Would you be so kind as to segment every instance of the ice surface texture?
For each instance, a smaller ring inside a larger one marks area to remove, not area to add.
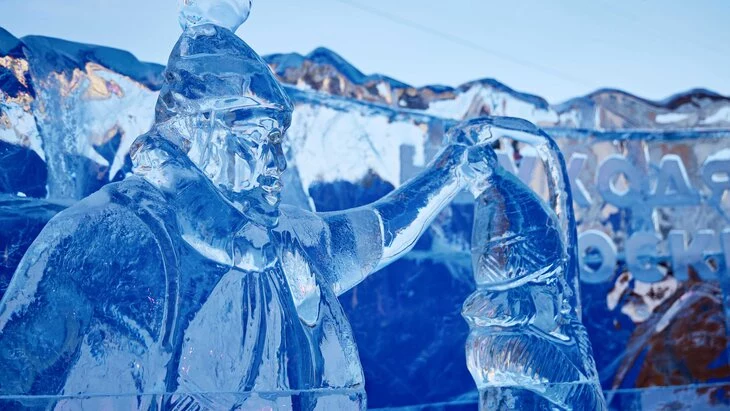
[[[692,186],[709,198],[713,193],[704,185],[702,166],[727,147],[728,131],[606,131],[545,129],[561,145],[572,180],[578,232],[599,229],[616,243],[619,258],[616,274],[602,283],[581,285],[582,310],[602,382],[615,409],[637,408],[656,409],[655,399],[680,402],[676,392],[684,392],[681,402],[703,410],[712,406],[727,407],[728,387],[707,381],[728,381],[725,317],[725,268],[718,270],[719,281],[675,281],[671,273],[660,283],[647,284],[637,281],[621,259],[627,238],[645,226],[635,223],[654,207],[643,201],[632,209],[618,209],[604,199],[593,180],[607,157],[624,156],[653,182],[667,151],[680,153]],[[105,158],[110,166],[125,163],[117,175],[131,171],[128,149],[135,138],[150,127],[164,67],[140,63],[124,51],[45,38],[4,39],[0,32],[0,119],[9,119],[10,129],[0,125],[0,148],[0,191],[43,198],[46,188],[73,188],[73,174],[77,183],[91,181],[84,190],[72,191],[82,198],[115,176],[99,172]],[[410,253],[339,297],[354,331],[365,376],[369,407],[399,406],[458,400],[476,402],[476,391],[462,351],[469,329],[457,310],[474,288],[469,248],[472,225],[473,200],[448,207],[430,226]],[[282,203],[309,205],[320,211],[340,210],[373,202],[417,173],[439,150],[444,128],[450,128],[453,122],[423,114],[315,92],[284,87],[296,106],[287,135],[289,165],[283,177]],[[50,217],[64,207],[48,209],[44,201],[25,198],[21,206],[16,200],[0,201],[0,291],[2,295],[21,257]],[[704,228],[720,229],[725,227],[730,203],[726,195],[721,202],[722,215],[710,202],[693,207],[656,208],[660,218],[652,220],[651,231],[666,233],[669,227],[693,233]],[[542,192],[545,178],[530,146],[510,144],[507,138],[498,155],[501,163],[538,192]],[[299,85],[370,101],[370,97],[348,89],[336,90],[345,78],[320,84],[321,78],[306,76],[317,68],[306,61],[304,67],[276,68],[281,81],[295,83],[297,72],[303,76]],[[496,107],[506,107],[490,113],[523,116],[510,101],[492,97],[469,108],[472,116]],[[589,116],[593,120],[620,119],[636,126],[641,125],[642,110],[617,116]],[[42,122],[41,137],[29,132],[44,109],[56,112]],[[66,94],[47,95],[64,77],[71,82]],[[58,167],[58,162],[85,160],[89,168]],[[686,387],[633,389],[657,384]],[[50,147],[65,156],[42,156]],[[325,50],[316,51],[317,60],[324,64]],[[46,178],[46,162],[56,162]],[[698,111],[713,107],[697,102]],[[719,243],[707,250],[710,255],[720,248]],[[627,405],[626,398],[636,399],[638,405]],[[72,144],[60,136],[75,136]],[[8,49],[15,60],[3,58]],[[29,101],[32,107],[25,112],[22,105]],[[65,184],[51,184],[57,178]]]
[[[179,19],[181,27],[185,29],[192,26],[207,24],[212,24],[223,27],[235,32],[239,26],[245,22],[249,15],[252,3],[251,0],[179,0],[180,4],[180,15]]]
[[[0,305],[0,396],[20,407],[39,396],[61,396],[53,408],[103,408],[111,400],[116,408],[150,409],[264,407],[307,409],[358,409],[366,406],[362,371],[352,332],[337,297],[411,249],[433,218],[465,187],[473,182],[484,162],[464,144],[448,144],[421,174],[373,204],[349,210],[319,214],[280,205],[281,173],[287,165],[280,146],[291,120],[291,103],[262,59],[227,28],[208,23],[188,25],[171,54],[152,129],[137,139],[131,148],[134,175],[107,186],[55,216],[25,253]]]
[[[464,303],[463,314],[471,329],[467,344],[467,363],[480,391],[480,409],[606,409],[587,333],[580,321],[580,310],[575,223],[565,164],[555,143],[544,133],[527,121],[507,118],[471,120],[451,130],[451,139],[496,142],[501,136],[534,148],[545,170],[548,192],[547,203],[514,175],[501,168],[490,175],[476,204],[472,240],[473,267],[477,289]]]

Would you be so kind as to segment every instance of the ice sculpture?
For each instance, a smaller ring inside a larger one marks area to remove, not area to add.
[[[564,161],[555,143],[544,133],[527,121],[508,118],[470,120],[454,128],[451,139],[489,144],[499,138],[524,143],[533,148],[542,161],[547,185],[548,204],[514,175],[501,168],[481,175],[489,177],[476,187],[483,191],[477,200],[472,241],[472,261],[477,289],[464,303],[463,314],[471,329],[466,348],[467,363],[480,391],[480,409],[590,410],[605,409],[605,401],[602,394],[588,337],[580,320],[576,234],[571,195]]]
[[[190,26],[211,24],[226,28],[234,32],[246,21],[250,13],[251,5],[251,0],[180,0],[180,11],[179,20],[183,30]]]
[[[482,157],[482,148],[456,144],[446,146],[424,172],[374,204],[340,212],[318,214],[280,205],[280,176],[286,165],[281,143],[291,120],[291,103],[264,61],[231,31],[246,19],[250,1],[193,1],[184,1],[181,20],[184,30],[169,59],[152,129],[137,139],[131,149],[135,175],[107,186],[52,218],[25,254],[0,304],[0,399],[3,407],[155,409],[231,409],[238,408],[357,409],[366,406],[362,371],[351,329],[336,297],[408,251],[440,210],[462,189],[476,181],[481,169],[492,169],[494,157]]]

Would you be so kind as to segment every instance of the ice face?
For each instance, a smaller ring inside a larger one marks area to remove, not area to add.
[[[249,15],[252,3],[252,0],[180,0],[180,13],[179,18],[180,24],[183,29],[193,26],[207,24],[212,24],[226,28],[234,32],[246,21]]]
[[[262,214],[276,214],[281,188],[280,176],[286,165],[281,143],[291,122],[292,106],[289,98],[264,61],[248,45],[229,30],[213,24],[188,26],[171,53],[164,75],[164,83],[156,108],[156,126],[161,135],[183,149],[198,168],[203,171],[218,189],[241,210],[250,209],[258,210]]]
[[[283,152],[282,143],[285,130],[274,118],[259,115],[247,109],[235,109],[208,113],[200,117],[188,154],[191,159],[223,193],[238,194],[260,187],[264,192],[265,200],[272,206],[278,203],[282,186],[280,181],[281,173],[286,169],[286,159]]]

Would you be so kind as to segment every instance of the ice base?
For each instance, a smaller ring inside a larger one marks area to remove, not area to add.
[[[489,387],[480,390],[480,409],[487,410],[587,410],[600,409],[601,405],[602,395],[593,383],[567,383],[563,384],[547,384],[539,386],[540,392],[521,386]],[[545,395],[549,391],[552,396],[564,398],[570,402],[556,403],[549,400]]]
[[[219,392],[207,393],[168,393],[146,394],[111,395],[100,394],[96,395],[63,396],[0,396],[0,410],[41,410],[72,410],[87,409],[102,410],[106,409],[147,410],[173,409],[178,410],[217,409],[298,410],[363,410],[367,409],[365,391],[360,389],[318,389],[310,390],[262,392],[258,391],[250,392],[224,393]]]

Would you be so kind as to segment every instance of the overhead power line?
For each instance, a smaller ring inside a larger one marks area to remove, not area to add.
[[[539,65],[532,61],[526,60],[504,52],[486,47],[468,39],[452,34],[435,29],[432,27],[368,6],[349,0],[333,0],[341,3],[401,25],[432,35],[473,50],[481,52],[505,61],[549,75],[567,82],[583,86],[592,86],[589,82],[569,74],[550,67]]]
[[[663,40],[667,42],[683,42],[688,46],[694,48],[700,48],[719,57],[724,57],[728,51],[717,48],[717,44],[729,44],[726,42],[719,42],[711,44],[707,43],[705,37],[700,44],[697,38],[691,39],[681,35],[677,35],[678,31],[672,31],[662,30],[644,23],[646,17],[617,6],[616,2],[605,0],[598,0],[604,7],[604,9],[622,19],[624,24],[628,23],[638,30],[650,35],[652,40]],[[692,7],[691,3],[687,2],[688,7]],[[630,7],[632,3],[627,3]],[[679,24],[675,20],[674,24]]]

